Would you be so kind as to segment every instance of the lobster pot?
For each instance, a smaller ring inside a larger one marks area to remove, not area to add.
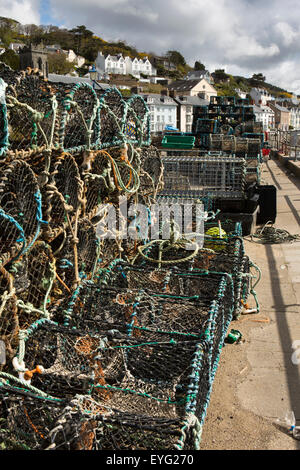
[[[210,99],[210,105],[223,105],[225,101],[225,97],[223,96],[211,96]]]
[[[231,106],[235,106],[236,102],[236,98],[235,97],[231,97],[227,96],[225,97],[223,97],[223,105]]]
[[[158,418],[170,418],[183,417],[185,410],[185,405],[189,392],[189,376],[192,370],[193,359],[198,341],[196,337],[170,333],[152,329],[135,327],[131,338],[126,341],[114,342],[109,351],[103,350],[99,353],[99,360],[102,366],[103,374],[101,381],[95,383],[92,394],[93,398],[99,402],[114,409],[118,409],[123,412],[148,414]],[[201,346],[204,355],[204,347]],[[110,358],[108,362],[108,353]]]
[[[135,288],[121,288],[103,287],[100,291],[96,289],[82,291],[65,321],[69,321],[67,326],[85,331],[103,334],[110,330],[117,329],[120,333],[128,335],[140,336],[138,329],[146,327],[156,330],[162,330],[170,332],[174,331],[178,333],[200,335],[207,320],[213,296],[207,290],[206,282],[218,286],[219,280],[205,277],[199,284],[199,294],[190,296],[169,294],[169,285],[161,288],[161,293]],[[156,272],[152,275],[148,270],[148,277],[155,280],[155,275],[163,277],[163,273]],[[132,283],[130,278],[138,273],[135,271],[128,273],[130,286]],[[145,284],[145,278],[140,280],[140,285]]]
[[[51,443],[49,432],[56,424],[58,419],[62,414],[66,406],[65,401],[48,397],[46,398],[34,396],[29,392],[25,390],[22,393],[16,389],[4,385],[0,387],[0,416],[0,440],[1,450],[42,450],[48,447]]]
[[[58,325],[53,322],[46,320],[40,320],[33,324],[26,332],[25,353],[24,360],[26,367],[30,370],[34,370],[38,364],[44,368],[44,374],[35,373],[32,378],[31,384],[43,391],[58,397],[74,396],[77,393],[85,393],[89,390],[90,386],[93,381],[93,368],[94,364],[93,355],[98,346],[98,340],[91,335],[76,330],[72,330]]]
[[[222,141],[222,151],[226,152],[235,153],[236,149],[236,144],[235,137],[231,135],[224,135]]]
[[[164,171],[164,189],[158,194],[166,196],[176,196],[177,189],[173,179],[181,177],[186,182],[184,186],[184,193],[180,194],[183,197],[187,196],[197,198],[206,197],[224,197],[222,198],[236,197],[243,198],[244,184],[245,160],[234,157],[224,156],[217,158],[213,156],[199,157],[188,156],[182,157],[163,157]]]
[[[214,133],[215,131],[216,126],[216,122],[215,120],[207,119],[199,119],[198,118],[196,127],[196,131],[197,135],[199,133]]]
[[[235,152],[236,156],[240,157],[241,158],[245,158],[245,157],[248,152],[248,140],[249,139],[240,137],[241,138],[236,138],[236,148]]]
[[[126,333],[127,324],[130,323],[135,298],[138,297],[138,291],[128,292],[127,289],[111,287],[105,287],[101,288],[95,284],[89,284],[85,285],[81,285],[78,290],[78,294],[73,296],[60,312],[64,313],[57,318],[67,326],[83,331],[99,333],[108,329],[118,328],[122,332]]]
[[[261,149],[261,140],[259,139],[254,138],[252,139],[248,139],[248,148],[247,157],[250,158],[258,158],[259,155],[260,157]]]
[[[260,163],[258,158],[254,158],[252,159],[247,159],[246,162],[246,170],[248,173],[248,169],[260,167],[259,166],[262,164]]]
[[[248,167],[246,171],[246,182],[248,183],[259,182],[260,180],[260,168],[258,167]]]
[[[181,449],[196,449],[197,430],[196,426],[191,424],[186,427],[184,435],[181,431],[183,427],[182,421],[178,419],[156,418],[152,416],[115,411],[107,411],[98,407],[100,411],[96,412],[92,415],[75,410],[66,410],[55,431],[51,433],[52,448],[60,450],[159,450],[176,449],[179,441],[184,436]]]
[[[263,123],[261,122],[257,122],[253,120],[254,121],[249,121],[244,123],[244,132],[251,133],[262,133],[263,131]]]
[[[217,151],[222,151],[223,134],[211,134],[210,137],[210,144],[209,146],[210,150]]]
[[[0,321],[0,356],[4,355],[4,360],[0,362],[0,370],[5,370],[10,360],[14,356],[17,346],[18,341],[19,323],[17,303],[17,298],[14,290],[15,288],[13,276],[2,267],[0,267],[0,306],[1,310]]]

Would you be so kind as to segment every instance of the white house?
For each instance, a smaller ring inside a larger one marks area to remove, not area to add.
[[[106,58],[100,50],[95,61],[95,65],[97,70],[100,75],[117,74],[122,75],[126,75],[130,74],[138,78],[143,74],[149,76],[156,75],[156,70],[149,61],[148,57],[141,59],[136,58],[132,59],[128,56],[124,57],[122,54],[114,55],[107,55]]]
[[[188,96],[198,96],[201,98],[209,101],[212,96],[217,96],[217,90],[209,83],[204,79],[198,79],[194,80],[179,80],[172,83],[168,86],[168,90],[176,92],[177,95]]]
[[[85,58],[81,56],[74,54],[76,53],[72,50],[63,50],[63,53],[67,56],[66,59],[68,62],[73,63],[77,66],[80,67],[82,67],[83,66],[85,62]]]
[[[239,89],[235,89],[235,91],[241,99],[246,99],[247,97],[247,92],[245,92]]]
[[[188,73],[185,77],[186,80],[200,80],[205,79],[208,83],[212,84],[213,83],[213,79],[209,71],[208,70],[204,70],[198,71],[193,70],[189,72]]]
[[[9,48],[10,49],[17,53],[19,52],[19,49],[24,47],[26,45],[22,43],[10,43]]]
[[[62,50],[60,45],[58,44],[55,44],[51,45],[46,45],[45,48],[46,49],[48,53],[52,54],[53,53],[61,53],[65,54],[66,58],[67,61],[79,67],[83,66],[85,62],[85,58],[81,56],[74,54],[76,53],[72,50]]]
[[[268,106],[258,106],[254,105],[253,108],[257,123],[258,122],[262,122],[263,124],[263,130],[266,131],[270,130],[275,128],[275,112]]]
[[[173,98],[164,95],[156,94],[148,93],[150,94],[141,94],[147,104],[149,108],[150,114],[150,128],[151,132],[163,132],[166,126],[171,126],[177,129],[177,104]]]
[[[300,108],[298,107],[293,107],[289,109],[290,113],[290,126],[293,127],[294,130],[300,130]]]
[[[274,101],[275,99],[266,89],[260,88],[252,88],[250,92],[250,95],[253,100],[257,106],[266,106],[269,101]]]

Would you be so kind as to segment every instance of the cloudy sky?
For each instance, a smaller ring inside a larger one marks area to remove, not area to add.
[[[121,39],[134,46],[140,51],[150,51],[160,54],[172,49],[180,51],[190,65],[194,65],[195,60],[201,60],[211,72],[218,68],[225,68],[226,72],[250,77],[254,73],[263,72],[269,82],[300,94],[300,0],[215,0],[97,0],[0,0],[0,15],[14,18],[22,23],[53,24],[70,28],[84,24],[97,35],[107,40]]]

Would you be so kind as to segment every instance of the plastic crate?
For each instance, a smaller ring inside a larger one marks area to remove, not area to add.
[[[162,147],[164,148],[185,149],[190,149],[194,148],[195,143],[195,139],[196,140],[194,136],[186,136],[184,135],[182,136],[167,135],[163,137],[162,143]]]

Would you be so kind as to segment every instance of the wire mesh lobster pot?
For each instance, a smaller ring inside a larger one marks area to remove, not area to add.
[[[209,149],[215,151],[222,151],[223,134],[211,134],[210,136],[210,140]]]
[[[236,141],[235,136],[229,135],[224,135],[222,141],[222,151],[231,153],[235,153],[236,149]]]
[[[236,144],[235,153],[237,157],[241,158],[245,158],[248,153],[248,148],[249,142],[247,138],[239,137],[237,137],[236,140]]]
[[[197,120],[196,129],[196,133],[201,133],[214,134],[216,130],[217,121],[210,119],[199,119]]]
[[[212,156],[200,157],[187,156],[183,157],[163,157],[162,159],[164,166],[164,190],[158,194],[171,196],[173,192],[175,197],[177,189],[172,187],[173,177],[175,174],[184,178],[186,182],[182,198],[189,194],[196,199],[207,196],[212,197],[221,197],[225,198],[236,197],[243,198],[245,178],[245,160],[234,157],[224,156],[217,158]]]
[[[251,166],[249,165],[246,170],[246,182],[249,183],[257,182],[259,185],[261,175],[260,166]]]
[[[252,138],[254,139],[248,139],[248,145],[247,158],[252,158],[256,159],[260,156],[261,152],[261,143],[260,139]]]
[[[244,123],[243,124],[243,132],[250,133],[262,133],[263,131],[263,123],[261,122],[257,122],[253,120],[254,121],[248,121]]]

